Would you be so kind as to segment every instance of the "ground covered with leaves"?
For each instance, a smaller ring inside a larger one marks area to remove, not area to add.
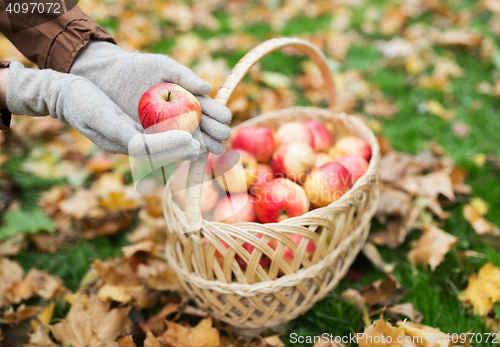
[[[0,345],[61,346],[255,346],[312,345],[295,342],[290,335],[315,337],[324,333],[341,336],[363,332],[370,336],[424,336],[439,334],[439,343],[423,339],[417,346],[497,345],[500,315],[500,135],[500,0],[407,0],[373,1],[364,0],[208,1],[81,0],[80,7],[113,34],[122,48],[167,54],[191,68],[217,90],[236,62],[255,45],[271,37],[294,36],[310,40],[326,53],[338,87],[340,111],[362,116],[378,136],[383,154],[379,175],[381,201],[367,244],[338,288],[304,315],[289,323],[279,335],[266,335],[244,342],[178,296],[179,284],[162,256],[166,236],[160,198],[139,196],[134,190],[127,157],[103,153],[76,131],[51,118],[15,117],[10,132],[0,133]],[[327,107],[325,88],[315,64],[293,50],[287,49],[265,58],[247,77],[229,102],[236,124],[262,113],[294,105]],[[3,36],[0,40],[0,58],[30,64]],[[360,346],[375,345],[360,339]]]

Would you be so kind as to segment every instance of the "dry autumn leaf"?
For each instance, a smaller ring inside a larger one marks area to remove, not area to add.
[[[407,302],[407,303],[400,304],[388,307],[385,311],[388,315],[395,318],[399,318],[400,315],[402,315],[409,318],[411,322],[419,323],[421,322],[423,318],[423,314],[420,312],[415,310],[412,303]]]
[[[435,226],[426,224],[424,227],[422,237],[418,240],[412,243],[412,249],[408,254],[408,258],[411,264],[415,265],[418,261],[425,266],[430,265],[432,272],[443,261],[445,254],[449,252],[451,248],[457,244],[458,238],[443,231]]]
[[[405,321],[398,321],[397,325],[404,329],[406,335],[412,337],[414,342],[416,342],[418,346],[425,347],[449,347],[449,341],[447,341],[447,335],[438,329],[423,325],[411,322]]]
[[[491,263],[486,263],[479,271],[477,275],[472,275],[469,279],[467,288],[462,292],[462,296],[460,296],[458,300],[471,302],[475,312],[480,315],[485,315],[492,309],[494,302],[500,302],[500,269]]]
[[[158,337],[158,341],[164,344],[182,347],[220,347],[220,342],[219,331],[212,327],[212,321],[210,317],[208,317],[199,322],[195,327],[187,327],[173,322],[167,321],[167,329],[165,333]]]
[[[385,321],[382,314],[379,319],[370,326],[365,328],[363,334],[357,336],[357,341],[360,347],[380,347],[384,346],[391,347],[400,347],[404,341],[405,331],[405,327],[400,327],[394,326],[390,323]]]
[[[119,336],[127,332],[130,326],[131,322],[127,315],[131,307],[128,306],[124,307],[110,309],[110,304],[99,300],[97,296],[91,294],[89,298],[84,294],[80,294],[72,305],[66,317],[60,322],[50,326],[53,336],[64,345],[72,344],[75,347],[84,347],[90,344],[93,334],[102,342],[107,343],[116,341]]]

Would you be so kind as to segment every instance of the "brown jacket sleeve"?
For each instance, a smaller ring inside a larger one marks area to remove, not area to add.
[[[49,0],[54,3],[58,2],[62,4],[60,15],[48,13],[30,13],[28,18],[23,14],[15,15],[12,11],[9,15],[6,11],[6,5],[15,1],[0,0],[0,31],[29,59],[37,63],[40,69],[51,69],[61,72],[68,73],[75,58],[79,51],[87,45],[91,39],[103,40],[116,43],[111,35],[84,13],[70,0]],[[10,122],[10,113],[2,111],[1,115],[0,130],[8,129]],[[0,60],[0,68],[8,66],[9,62]],[[37,1],[37,3],[44,3],[47,1]]]

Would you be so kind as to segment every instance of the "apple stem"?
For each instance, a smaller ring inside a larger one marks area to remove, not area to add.
[[[167,96],[166,101],[168,101],[166,102],[171,101],[171,97],[172,93],[169,91],[167,91]]]

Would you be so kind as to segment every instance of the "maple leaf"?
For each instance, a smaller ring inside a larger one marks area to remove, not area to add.
[[[119,336],[128,331],[131,324],[128,316],[131,306],[110,309],[110,304],[105,302],[100,301],[98,297],[94,295],[88,297],[84,294],[80,294],[72,305],[66,317],[60,322],[50,326],[53,336],[64,345],[72,344],[75,347],[84,347],[89,345],[92,339],[94,334],[97,339],[105,343],[110,343],[115,341]]]
[[[35,328],[35,332],[29,335],[30,339],[29,344],[24,347],[57,347],[57,344],[52,341],[49,336],[46,329],[44,325],[39,325]]]
[[[494,302],[500,302],[500,269],[489,262],[480,269],[477,275],[472,275],[468,281],[468,287],[462,292],[462,296],[458,297],[460,301],[468,301],[473,305],[475,313],[479,315],[485,315],[492,309]]]
[[[383,315],[381,315],[379,319],[370,326],[365,328],[363,333],[360,338],[357,334],[357,341],[360,347],[379,347],[383,346],[392,347],[400,347],[404,341],[405,329],[404,327],[399,327],[393,326],[388,322],[383,319]]]
[[[438,329],[434,328],[428,326],[406,321],[402,322],[398,320],[397,325],[404,329],[405,332],[408,336],[413,337],[413,341],[417,343],[420,347],[449,347],[449,342],[445,340],[447,340],[447,335]]]
[[[458,243],[458,238],[432,225],[428,224],[424,226],[422,238],[412,243],[412,249],[408,254],[408,258],[411,264],[421,263],[425,266],[430,265],[432,272],[443,261],[445,254],[449,252],[451,248]]]
[[[6,303],[4,299],[6,291],[10,290],[13,285],[17,282],[22,280],[24,274],[24,270],[22,268],[18,263],[7,258],[0,258],[0,306],[2,306]]]
[[[193,328],[188,327],[169,321],[166,322],[168,327],[164,334],[157,339],[162,343],[180,347],[216,347],[220,346],[220,340],[219,331],[215,328],[212,327],[212,321],[210,316],[201,321]]]
[[[26,320],[33,317],[37,315],[41,309],[41,307],[35,306],[26,306],[22,304],[14,311],[11,306],[4,314],[2,321],[3,324],[19,324],[19,322]]]
[[[18,233],[29,234],[35,234],[41,231],[45,231],[51,233],[55,232],[55,224],[47,215],[37,208],[29,211],[20,210],[5,213],[4,217],[5,225],[0,228],[0,240],[6,239]]]
[[[36,269],[32,268],[22,280],[16,282],[10,289],[5,292],[5,296],[11,303],[19,303],[23,300],[29,299],[36,294],[47,300],[49,300],[62,295],[66,290],[63,285],[62,279],[51,275],[44,271],[40,271]]]

